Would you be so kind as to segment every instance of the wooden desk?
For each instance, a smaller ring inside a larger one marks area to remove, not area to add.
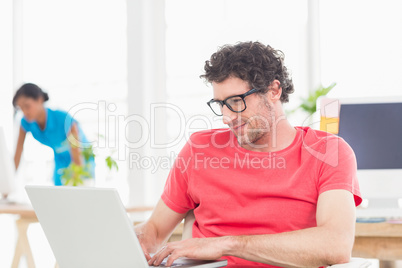
[[[18,233],[18,238],[13,259],[11,268],[18,268],[20,260],[24,255],[26,257],[27,263],[28,268],[34,268],[35,266],[32,254],[27,235],[27,231],[30,223],[38,222],[38,220],[35,213],[31,206],[27,205],[19,204],[0,204],[0,214],[10,214],[19,215],[20,217],[16,220],[16,224]]]
[[[385,261],[389,261],[402,260],[402,224],[384,223],[357,223],[356,226],[355,242],[352,255],[355,257],[372,258],[376,258]]]
[[[30,205],[24,204],[0,204],[0,214],[14,214],[19,215],[22,217],[28,218],[32,218],[37,219],[36,216],[36,215],[33,209]]]
[[[39,222],[33,209],[30,205],[22,204],[0,204],[0,214],[10,214],[19,215],[19,219],[16,220],[16,224],[18,233],[18,238],[16,246],[12,264],[11,268],[18,268],[20,260],[24,255],[27,260],[27,264],[28,268],[35,268],[34,260],[32,254],[27,235],[27,231],[30,224],[32,223]],[[145,212],[153,210],[153,207],[127,207],[126,210],[129,213]]]

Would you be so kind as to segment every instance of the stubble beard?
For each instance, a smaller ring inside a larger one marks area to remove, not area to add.
[[[269,132],[269,127],[264,121],[257,119],[253,119],[248,122],[243,133],[240,133],[240,135],[235,133],[237,139],[239,144],[242,145],[246,145],[250,147],[261,147],[261,145],[257,143],[263,138],[269,135],[270,131]]]
[[[269,146],[268,141],[269,143],[273,122],[275,122],[274,114],[274,108],[269,105],[269,103],[264,101],[262,105],[261,109],[267,109],[264,114],[259,114],[247,119],[245,128],[243,133],[235,133],[238,143],[242,146],[248,146],[252,148],[263,148]],[[258,143],[265,138],[266,141],[262,143]]]

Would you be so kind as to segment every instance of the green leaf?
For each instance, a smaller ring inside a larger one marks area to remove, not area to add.
[[[91,159],[95,157],[95,155],[93,151],[92,145],[91,145],[88,147],[84,148],[81,152],[86,162],[87,162]]]
[[[74,164],[76,163],[71,163],[69,166],[61,170],[62,172],[62,176],[61,176],[63,184],[66,185],[78,186],[84,184],[83,179],[84,178],[89,178],[92,176],[91,175],[86,168],[80,165]]]
[[[292,113],[300,109],[306,112],[310,115],[311,115],[316,112],[316,106],[317,100],[319,97],[327,95],[336,85],[336,83],[331,83],[328,87],[324,87],[321,85],[315,90],[314,91],[309,93],[309,95],[305,98],[301,98],[302,103],[299,107],[291,111],[291,113]]]
[[[109,170],[112,170],[113,167],[116,168],[117,172],[118,170],[118,165],[116,161],[110,156],[108,156],[105,160],[107,167],[108,165]]]

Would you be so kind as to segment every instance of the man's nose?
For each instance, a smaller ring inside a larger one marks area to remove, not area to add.
[[[237,118],[238,114],[232,111],[225,105],[222,107],[223,123],[228,125],[229,124],[235,120]]]

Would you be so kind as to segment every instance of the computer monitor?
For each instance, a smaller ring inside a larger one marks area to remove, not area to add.
[[[0,194],[4,202],[8,195],[13,192],[15,183],[14,184],[15,179],[14,177],[15,171],[15,167],[10,153],[7,146],[4,129],[1,125],[0,128]]]
[[[398,208],[398,200],[402,198],[402,97],[396,97],[388,98],[380,97],[378,98],[330,99],[325,101],[321,101],[321,118],[325,114],[323,105],[334,108],[338,107],[339,122],[337,134],[341,137],[351,146],[355,153],[357,162],[357,174],[362,195],[368,202],[368,207],[377,207]],[[332,112],[332,116],[336,113]]]

